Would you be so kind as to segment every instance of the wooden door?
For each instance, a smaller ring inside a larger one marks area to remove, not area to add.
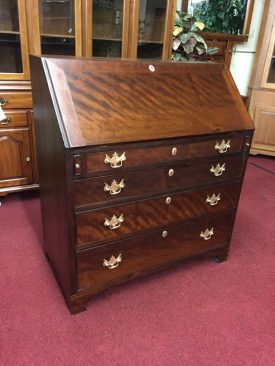
[[[85,26],[83,28],[83,41],[84,55],[96,57],[118,57],[127,58],[127,48],[128,44],[130,0],[84,0],[83,5],[83,21]]]
[[[82,17],[82,4],[81,0],[27,0],[26,2],[28,25],[29,45],[30,53],[40,55],[40,54],[55,55],[82,56]]]
[[[130,58],[134,59],[138,58],[149,59],[171,59],[172,43],[172,33],[176,11],[176,0],[133,0],[131,7],[129,46],[128,54]]]
[[[25,0],[2,0],[0,8],[0,79],[5,80],[20,80],[29,79],[29,62],[28,55],[27,32],[25,4]]]
[[[24,185],[33,183],[32,164],[32,159],[30,145],[29,128],[24,128],[20,129],[0,129],[0,167],[1,165],[0,174],[0,188]]]

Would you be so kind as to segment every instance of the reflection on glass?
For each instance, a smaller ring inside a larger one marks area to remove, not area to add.
[[[189,0],[188,7],[188,12],[194,15],[205,23],[206,27],[204,31],[216,32],[221,33],[234,34],[238,35],[243,33],[244,24],[247,7],[248,0],[226,0],[222,1],[212,0]]]
[[[0,72],[5,73],[23,73],[22,60],[21,47],[19,31],[19,22],[18,13],[17,0],[1,0],[0,9]]]
[[[41,52],[44,54],[75,55],[75,7],[74,0],[40,0],[40,21],[41,43]]]
[[[161,58],[163,49],[163,41],[165,25],[166,12],[167,4],[167,0],[140,0],[139,19],[138,45],[137,56],[139,58]]]
[[[100,57],[121,57],[122,40],[123,18],[123,0],[93,0],[93,17],[92,21],[93,47],[93,56]]]
[[[273,52],[271,59],[271,62],[269,70],[269,72],[267,80],[268,83],[275,83],[275,46]]]

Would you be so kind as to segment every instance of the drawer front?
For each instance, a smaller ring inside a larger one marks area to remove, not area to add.
[[[7,110],[6,112],[5,110],[6,119],[0,121],[0,128],[15,127],[27,127],[28,125],[27,115],[27,111],[25,111]]]
[[[205,184],[214,184],[240,177],[242,171],[243,161],[242,155],[236,155],[217,159],[213,159],[206,161],[195,161],[191,163],[183,165],[172,165],[166,168],[159,168],[129,173],[121,173],[108,176],[75,181],[75,205],[77,209],[110,203],[111,202],[118,202],[122,199],[129,198],[143,197],[154,194],[161,194],[175,190],[182,190]],[[219,176],[215,176],[210,170],[216,169],[218,165],[224,169]],[[112,191],[119,194],[111,194],[113,182],[122,188]]]
[[[173,226],[166,229],[152,232],[126,240],[122,240],[105,246],[95,248],[79,253],[77,257],[78,279],[78,283],[79,289],[91,287],[96,291],[109,286],[163,267],[182,259],[201,254],[225,246],[229,238],[232,228],[232,215],[226,215],[222,216],[204,219],[189,223]]]
[[[167,163],[201,157],[227,155],[225,154],[240,152],[242,149],[243,141],[243,137],[234,137],[224,138],[219,137],[205,141],[192,142],[192,143],[171,144],[157,147],[150,147],[141,149],[121,150],[121,146],[117,149],[96,153],[87,153],[85,157],[85,166],[81,173],[82,176],[89,176],[96,175],[97,172],[108,174],[113,170],[117,170],[118,171],[135,169],[139,167],[146,167],[159,164]]]
[[[103,209],[76,214],[77,242],[78,246],[87,245],[98,245],[99,242],[119,238],[129,234],[147,230],[161,226],[201,217],[207,215],[214,215],[225,210],[235,207],[238,197],[240,183],[237,183],[211,187],[206,189],[190,192],[159,197],[157,198]]]
[[[7,109],[20,108],[24,109],[25,108],[29,109],[32,108],[32,97],[31,92],[0,92],[0,101],[2,109]]]

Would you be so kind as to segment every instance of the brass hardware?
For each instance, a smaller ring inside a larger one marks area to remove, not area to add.
[[[124,179],[123,179],[119,182],[121,183],[117,183],[117,181],[115,180],[112,181],[111,185],[108,185],[106,182],[103,190],[110,193],[110,195],[115,195],[120,193],[121,191],[125,186]]]
[[[170,169],[168,173],[169,177],[172,177],[174,174],[174,170],[172,169]]]
[[[226,153],[227,151],[230,147],[230,141],[229,139],[226,143],[225,140],[221,140],[223,141],[221,143],[217,142],[216,141],[215,149],[219,151],[219,153]]]
[[[172,154],[174,157],[177,153],[177,149],[178,148],[174,147],[172,149]]]
[[[109,269],[113,269],[117,268],[122,261],[122,254],[119,254],[118,257],[110,256],[112,257],[108,260],[104,259],[103,262],[103,266],[108,268]]]
[[[221,176],[225,170],[225,163],[222,165],[220,165],[219,163],[218,163],[215,168],[212,164],[212,166],[210,170],[210,172],[214,174],[214,176]]]
[[[167,237],[168,233],[167,231],[163,231],[162,234],[163,239],[164,238]]]
[[[209,231],[209,229],[204,230],[206,231],[201,231],[200,236],[202,238],[205,240],[209,240],[213,235],[214,234],[214,230],[212,227]]]
[[[74,164],[74,175],[75,175],[79,176],[81,173],[81,155],[75,155],[73,156]]]
[[[250,146],[250,142],[249,144],[247,141],[245,145],[249,147]]]
[[[149,65],[149,69],[151,72],[155,72],[155,67],[153,65]]]
[[[118,217],[114,215],[113,215],[111,219],[109,221],[106,217],[105,219],[104,226],[106,226],[110,228],[112,230],[119,228],[124,221],[123,213]]]
[[[124,151],[123,153],[120,157],[117,153],[118,152],[114,152],[111,158],[106,154],[105,153],[105,158],[104,162],[107,164],[109,163],[112,168],[118,168],[122,166],[123,161],[127,160],[126,159],[126,154]]]
[[[170,204],[172,200],[171,197],[167,197],[166,200],[166,204],[170,205],[168,204]]]
[[[214,194],[210,197],[211,196],[207,196],[206,201],[211,206],[217,205],[220,200],[221,200],[220,196],[221,194],[219,193],[218,195]]]
[[[10,117],[6,117],[6,118],[0,121],[1,126],[2,125],[6,125],[11,122],[11,118]]]
[[[26,161],[29,162],[31,161],[31,158],[30,157],[26,157]]]
[[[4,97],[5,98],[0,98],[0,104],[1,106],[5,106],[9,101],[8,98]]]

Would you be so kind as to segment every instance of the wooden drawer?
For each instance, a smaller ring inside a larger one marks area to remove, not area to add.
[[[196,161],[186,164],[175,165],[165,168],[158,168],[128,173],[120,173],[102,177],[91,178],[83,180],[79,180],[75,182],[75,205],[77,209],[81,209],[101,204],[113,203],[128,198],[132,199],[136,197],[140,198],[154,194],[155,195],[163,194],[167,192],[178,191],[207,184],[214,184],[241,177],[243,162],[243,156],[240,154],[226,157],[200,161]],[[124,186],[119,194],[110,195],[110,191],[104,190],[107,184],[109,190],[114,180],[119,184],[122,182]],[[225,170],[220,176],[215,176],[210,170],[218,165],[224,166]],[[173,176],[168,175],[173,173]]]
[[[27,111],[23,111],[19,110],[20,111],[14,110],[5,110],[5,114],[7,117],[7,119],[5,120],[0,121],[0,128],[17,127],[27,127],[28,125],[27,115]]]
[[[120,146],[111,150],[93,153],[86,153],[82,159],[86,162],[82,166],[80,176],[89,176],[101,174],[110,174],[111,171],[121,171],[147,167],[166,163],[167,164],[180,161],[184,161],[199,157],[220,156],[242,151],[243,137],[239,136],[229,137],[225,137],[218,136],[205,141],[201,139],[189,143],[185,142],[179,143],[172,143],[160,146],[155,145],[155,146],[131,149],[122,149]],[[108,157],[112,159],[115,152],[118,154],[119,158],[125,157],[127,159],[117,163],[118,167],[121,163],[121,166],[114,169],[110,166],[112,162],[108,162]],[[223,149],[222,141],[229,143],[230,147]],[[217,149],[219,145],[221,149]],[[108,156],[106,161],[106,155]]]
[[[119,237],[173,223],[178,223],[185,220],[189,220],[207,215],[214,215],[225,210],[235,207],[239,192],[240,182],[219,186],[210,187],[206,189],[167,196],[167,195],[156,198],[138,202],[97,210],[76,214],[76,226],[77,246],[88,245],[97,245],[100,241],[113,240]],[[106,218],[110,221],[114,214],[117,218],[122,217],[116,222],[107,223]],[[219,198],[212,197],[214,195]]]
[[[79,289],[81,289],[93,286],[95,292],[101,289],[126,280],[168,265],[181,259],[197,255],[225,246],[229,239],[229,235],[232,228],[232,215],[227,214],[223,216],[209,218],[174,226],[167,227],[167,229],[154,231],[149,233],[126,240],[117,241],[108,245],[80,252],[77,257],[78,283]],[[206,236],[206,229],[213,230],[213,235]],[[211,236],[209,240],[205,240],[201,235],[203,232],[206,237]],[[117,262],[112,263],[111,257],[118,258]],[[112,270],[105,266],[109,264]]]
[[[28,108],[28,109],[32,108],[32,97],[31,92],[0,92],[0,102],[3,109],[12,109],[23,108],[21,109]]]

